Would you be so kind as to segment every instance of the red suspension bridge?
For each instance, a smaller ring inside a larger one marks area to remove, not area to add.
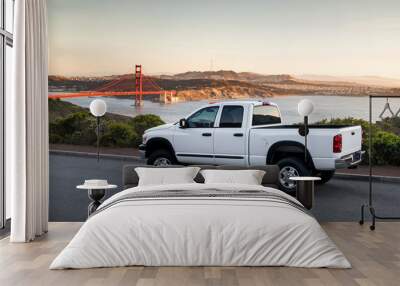
[[[142,72],[142,65],[135,65],[135,73],[133,79],[132,75],[124,75],[107,83],[104,85],[92,91],[71,92],[67,93],[59,93],[49,94],[49,99],[61,99],[70,98],[87,97],[98,96],[102,97],[109,96],[135,96],[135,106],[141,106],[143,103],[143,96],[148,95],[160,95],[160,101],[167,103],[171,103],[176,95],[176,90],[164,90],[150,77],[145,76]],[[118,87],[124,82],[132,79],[135,81],[135,90],[121,91],[113,91],[113,88],[118,89]]]

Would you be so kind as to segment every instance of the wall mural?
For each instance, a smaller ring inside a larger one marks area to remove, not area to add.
[[[375,1],[365,1],[361,7],[358,1],[348,1],[344,3],[312,1],[306,6],[296,1],[191,1],[170,1],[48,0],[50,61],[49,91],[50,141],[52,149],[89,151],[97,144],[96,121],[87,108],[95,98],[101,98],[107,103],[107,113],[101,123],[100,145],[110,153],[135,153],[145,129],[168,122],[174,122],[213,100],[256,99],[272,101],[279,105],[285,125],[302,121],[297,112],[297,103],[304,98],[312,100],[316,107],[309,121],[324,124],[361,124],[364,128],[368,119],[368,95],[375,94],[394,96],[400,95],[400,59],[397,54],[400,47],[399,29],[394,29],[394,9],[385,9]],[[379,151],[375,164],[400,165],[400,99],[383,99],[376,102],[373,113],[374,127],[374,149],[390,148],[391,152],[399,152],[399,156]]]

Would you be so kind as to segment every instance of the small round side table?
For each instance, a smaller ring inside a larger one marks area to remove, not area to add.
[[[322,179],[319,177],[302,177],[298,176],[300,177],[290,177],[289,179],[296,182],[297,187],[296,192],[296,199],[301,202],[304,206],[306,208],[310,210],[313,207],[314,203],[314,182]]]
[[[87,185],[80,185],[75,188],[79,189],[83,189],[88,191],[88,196],[91,200],[91,202],[88,207],[88,217],[94,212],[95,212],[100,205],[101,204],[101,200],[105,195],[105,191],[109,189],[113,189],[117,188],[117,185],[112,185],[108,184],[110,185],[99,186]]]

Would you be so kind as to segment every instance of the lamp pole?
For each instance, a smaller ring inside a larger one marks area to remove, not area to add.
[[[300,135],[304,136],[304,148],[305,148],[304,153],[304,161],[306,165],[308,161],[308,159],[307,152],[308,154],[307,138],[309,131],[308,121],[308,117],[313,111],[314,107],[313,102],[307,99],[304,99],[299,102],[298,107],[298,112],[304,119],[304,135],[300,133]]]
[[[97,125],[96,127],[97,143],[97,160],[99,163],[100,155],[100,117],[104,116],[106,112],[107,107],[105,102],[104,101],[100,99],[95,99],[97,100],[92,101],[90,105],[90,111],[92,115],[96,117],[96,121]]]
[[[305,140],[305,146],[304,157],[305,163],[307,166],[307,149],[308,151],[307,144],[308,128],[308,116],[304,116],[304,131],[305,137],[304,142]]]
[[[97,135],[97,162],[99,162],[100,154],[99,156],[100,150],[100,146],[99,148],[100,144],[100,116],[98,116],[96,117],[97,125],[97,133],[96,131]]]

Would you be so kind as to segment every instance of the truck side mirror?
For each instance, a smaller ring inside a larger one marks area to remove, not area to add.
[[[179,124],[180,128],[187,128],[187,122],[185,118],[181,119],[180,118]]]

